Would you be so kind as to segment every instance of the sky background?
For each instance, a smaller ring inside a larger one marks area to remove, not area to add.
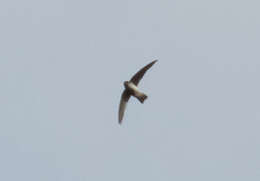
[[[144,180],[155,181],[191,181],[231,181],[260,180],[260,63],[260,14],[259,10],[260,2],[256,0],[220,0],[216,1],[200,0],[148,0],[112,0],[108,1],[58,0],[0,0],[0,83],[0,180],[7,181],[101,181],[105,180],[122,181]],[[146,74],[139,86],[149,97],[143,105],[135,99],[130,99],[122,126],[118,124],[118,107],[123,86],[123,81],[127,80],[142,67],[155,59],[159,60]]]

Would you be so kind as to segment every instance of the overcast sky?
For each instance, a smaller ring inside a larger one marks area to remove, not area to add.
[[[105,180],[118,181],[148,180],[153,181],[221,181],[260,181],[260,175],[260,55],[259,51],[260,47],[260,2],[256,0],[221,0],[215,1],[195,0],[126,0],[95,1],[85,0],[46,0],[42,1],[28,0],[0,0],[0,7],[0,132],[0,181],[101,181]],[[122,125],[118,124],[118,107],[123,86],[123,81],[130,79],[135,72],[154,59],[159,60],[146,74],[139,88],[149,96],[143,106],[135,99],[130,99]]]

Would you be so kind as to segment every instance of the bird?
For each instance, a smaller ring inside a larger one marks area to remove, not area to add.
[[[128,81],[124,81],[124,86],[125,88],[121,96],[121,98],[119,106],[119,110],[118,114],[119,124],[121,124],[123,119],[123,118],[127,103],[131,96],[133,96],[136,98],[143,104],[144,102],[148,97],[145,93],[141,92],[137,87],[140,81],[143,77],[147,70],[151,68],[158,60],[155,60],[145,66],[141,69]]]

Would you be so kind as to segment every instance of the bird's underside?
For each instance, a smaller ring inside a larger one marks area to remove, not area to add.
[[[144,67],[140,70],[128,81],[124,82],[125,89],[122,94],[121,97],[119,108],[119,122],[121,125],[127,103],[130,97],[133,96],[137,98],[141,103],[143,103],[147,97],[144,93],[140,92],[137,86],[147,70],[152,67],[152,65],[158,60],[155,60]]]

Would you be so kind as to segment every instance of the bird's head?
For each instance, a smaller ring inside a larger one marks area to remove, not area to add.
[[[129,86],[128,85],[129,81],[124,81],[124,86],[125,88]]]

